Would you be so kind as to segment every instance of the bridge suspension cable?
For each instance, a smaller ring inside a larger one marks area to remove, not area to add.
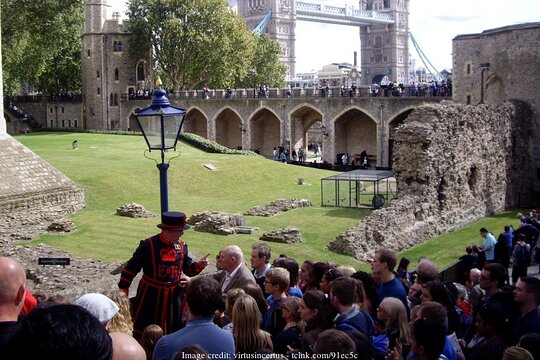
[[[409,32],[409,36],[412,42],[415,49],[426,69],[432,76],[432,77],[438,81],[440,81],[442,78],[439,72],[427,57],[421,48],[411,32]]]
[[[260,36],[264,31],[266,27],[270,21],[272,16],[272,10],[270,10],[266,16],[263,19],[252,31],[253,34],[256,35]]]

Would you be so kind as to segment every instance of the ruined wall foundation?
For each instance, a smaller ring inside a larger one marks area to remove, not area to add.
[[[437,235],[454,230],[481,218],[501,211],[515,203],[514,196],[520,191],[519,172],[514,164],[528,164],[528,153],[513,151],[514,144],[526,143],[527,131],[521,131],[516,119],[520,104],[514,104],[467,106],[449,102],[416,108],[396,131],[395,143],[394,170],[398,188],[398,198],[390,202],[387,207],[376,210],[357,225],[339,236],[328,245],[330,250],[351,255],[363,261],[372,257],[376,249],[384,247],[400,251],[421,243]]]
[[[0,190],[0,238],[5,236],[17,239],[22,238],[28,238],[29,234],[43,232],[51,222],[68,214],[78,211],[84,207],[84,191],[79,188],[67,177],[9,135],[0,135]],[[4,233],[10,229],[19,228],[21,224],[25,226],[25,233]]]

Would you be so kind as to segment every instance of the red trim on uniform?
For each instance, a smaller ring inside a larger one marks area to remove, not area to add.
[[[133,280],[133,278],[129,278],[127,277],[121,276],[120,281],[122,283],[124,283],[128,285],[127,287],[128,289],[131,284]]]
[[[151,256],[150,257],[152,264],[151,266],[153,270],[153,276],[155,280],[157,276],[157,265],[155,259],[155,254],[153,242],[151,238],[149,238],[148,241],[149,241],[150,249]]]
[[[142,299],[146,296],[147,288],[148,288],[145,282],[144,283],[144,279],[141,279],[142,286],[138,289],[137,297],[141,296],[141,300]],[[139,301],[138,307],[135,309],[133,318],[134,320],[138,318],[143,304],[142,300],[140,303]],[[139,294],[139,292],[140,290],[141,294]]]
[[[137,275],[137,274],[130,271],[126,268],[125,267],[122,269],[122,273],[125,273],[134,277]]]
[[[169,320],[167,317],[168,309],[170,305],[169,306],[170,292],[170,288],[167,288],[163,293],[163,304],[160,318],[163,325],[164,334],[168,334],[169,330],[167,326],[168,324],[172,323],[172,317]],[[172,312],[171,311],[171,316],[172,316]]]

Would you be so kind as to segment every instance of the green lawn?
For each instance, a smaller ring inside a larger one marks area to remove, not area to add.
[[[221,236],[193,231],[187,231],[183,238],[190,245],[190,251],[200,256],[210,253],[215,256],[225,245],[238,244],[247,254],[252,243],[257,241],[262,232],[292,226],[300,229],[305,241],[298,245],[271,244],[273,255],[284,253],[299,260],[310,259],[348,264],[365,270],[367,266],[350,257],[328,251],[325,246],[337,236],[369,213],[366,209],[320,207],[320,179],[333,174],[327,171],[284,164],[254,156],[209,154],[182,143],[178,146],[181,156],[172,160],[169,170],[169,209],[185,211],[188,215],[205,210],[241,214],[252,207],[265,205],[279,198],[307,198],[315,206],[286,212],[269,218],[246,216],[247,225],[260,227],[261,232],[250,235]],[[159,219],[134,219],[116,216],[116,209],[123,204],[133,202],[141,204],[154,213],[159,214],[159,174],[154,162],[143,157],[145,146],[143,137],[81,133],[36,133],[17,137],[18,140],[68,176],[85,191],[86,208],[71,217],[79,229],[75,233],[57,236],[45,235],[24,244],[44,243],[65,249],[76,256],[112,261],[120,261],[129,258],[140,240],[156,233]],[[505,224],[518,224],[513,211],[487,219],[404,252],[414,262],[421,254],[432,258],[442,267],[456,260],[467,244],[481,242],[477,229],[484,225],[497,235]],[[79,149],[71,150],[72,140],[78,140]],[[203,164],[211,164],[218,169],[210,172]],[[298,178],[304,178],[304,185],[297,185]],[[158,153],[147,154],[157,159]]]

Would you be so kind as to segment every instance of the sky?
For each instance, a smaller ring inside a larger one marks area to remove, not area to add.
[[[437,70],[452,69],[452,40],[456,35],[478,33],[484,30],[526,22],[540,22],[540,0],[409,0],[409,29],[415,38],[420,47]],[[296,73],[315,71],[319,70],[323,65],[342,62],[353,63],[353,51],[360,52],[358,27],[344,26],[298,21],[296,28]],[[307,2],[320,3],[335,6],[353,5],[358,9],[358,1],[350,0],[302,0]],[[126,0],[108,0],[113,11],[119,11],[123,14]],[[412,58],[417,58],[417,66],[423,67],[411,43],[409,47]]]

